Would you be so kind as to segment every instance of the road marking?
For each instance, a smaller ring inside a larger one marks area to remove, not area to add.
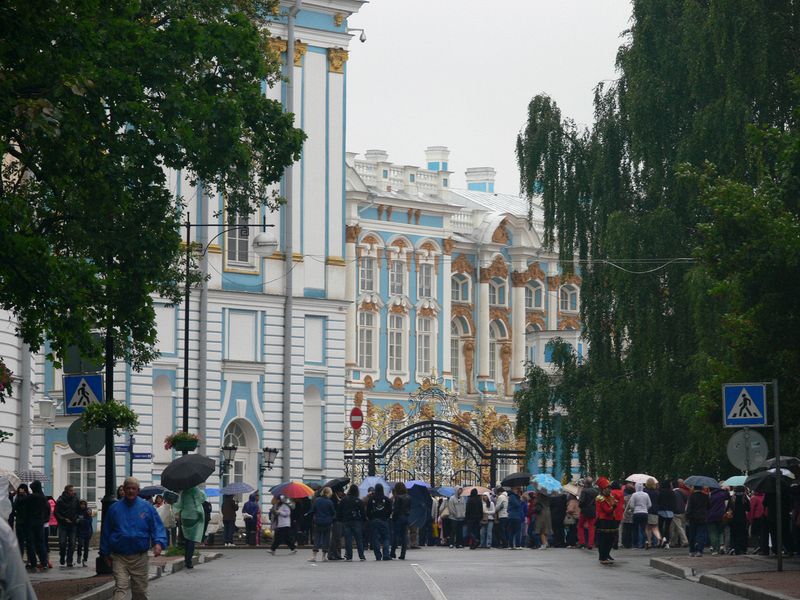
[[[412,563],[413,568],[425,584],[434,599],[435,600],[447,600],[445,595],[437,584],[423,568],[416,563]]]

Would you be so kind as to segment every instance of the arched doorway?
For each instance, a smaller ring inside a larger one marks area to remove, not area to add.
[[[221,486],[223,487],[234,482],[244,482],[260,490],[258,468],[258,462],[261,451],[256,431],[252,424],[245,419],[238,418],[231,421],[226,428],[223,437],[223,446],[236,446],[237,450],[232,464],[222,479]]]

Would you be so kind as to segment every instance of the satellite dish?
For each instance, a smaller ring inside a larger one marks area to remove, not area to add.
[[[727,445],[727,455],[730,461],[734,466],[743,471],[749,472],[760,467],[766,462],[768,454],[768,448],[766,439],[759,433],[751,429],[745,428],[734,433],[731,437]]]
[[[70,448],[77,454],[81,456],[93,456],[97,454],[104,448],[105,442],[105,430],[97,428],[86,431],[82,431],[82,418],[78,418],[68,429],[67,437]]]

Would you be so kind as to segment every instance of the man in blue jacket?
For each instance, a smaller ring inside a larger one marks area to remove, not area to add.
[[[114,600],[125,600],[129,586],[132,591],[132,600],[148,600],[148,572],[149,566],[148,551],[152,545],[154,556],[159,556],[166,545],[166,532],[155,508],[148,502],[138,497],[140,486],[137,478],[129,477],[123,483],[124,497],[112,505],[103,519],[100,546],[100,554],[112,566],[115,581]]]

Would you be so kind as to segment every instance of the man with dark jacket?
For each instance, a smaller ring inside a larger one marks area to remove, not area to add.
[[[690,556],[697,557],[701,557],[707,540],[707,520],[709,504],[709,499],[708,494],[701,488],[695,487],[688,501],[685,515],[688,523],[688,538],[689,542]]]
[[[594,545],[596,517],[596,498],[598,494],[598,490],[593,487],[593,479],[590,477],[586,477],[579,498],[579,502],[580,514],[578,522],[578,544],[581,548],[585,547],[591,550]],[[586,535],[585,529],[588,530],[588,538]]]
[[[353,548],[352,550],[353,537],[355,538],[358,554],[361,561],[365,560],[362,531],[363,523],[365,519],[364,505],[359,499],[359,491],[357,485],[351,485],[346,495],[339,504],[337,508],[337,517],[343,524],[343,528],[345,540],[345,561],[352,561]]]
[[[67,485],[62,494],[56,502],[55,515],[58,522],[60,564],[63,568],[66,558],[66,567],[73,567],[73,556],[76,539],[79,502],[72,485]]]
[[[391,560],[390,553],[390,535],[389,523],[392,512],[392,502],[384,493],[382,484],[378,483],[375,487],[374,492],[367,502],[366,511],[370,526],[372,547],[376,560]]]
[[[676,543],[676,547],[688,545],[688,539],[686,533],[686,527],[685,514],[688,497],[690,492],[683,482],[683,479],[677,479],[678,486],[672,490],[675,497],[675,506],[673,518],[669,534],[669,539]]]
[[[395,485],[394,492],[392,514],[393,534],[390,558],[396,558],[395,552],[398,544],[401,548],[400,560],[405,560],[405,556],[407,547],[407,530],[409,517],[411,510],[411,502],[404,484],[399,482]]]
[[[47,540],[44,534],[44,529],[50,519],[50,505],[43,493],[41,481],[32,481],[31,486],[31,492],[27,500],[27,514],[28,532],[27,543],[29,562],[32,566],[36,566],[36,558],[34,554],[39,558],[40,569],[52,568],[47,559]]]

